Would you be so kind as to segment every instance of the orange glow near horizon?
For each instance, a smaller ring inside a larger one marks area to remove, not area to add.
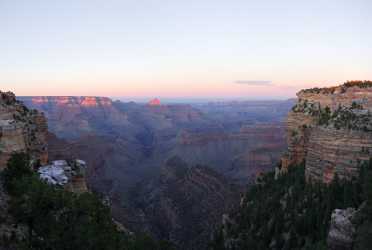
[[[294,97],[297,92],[304,88],[332,86],[342,84],[345,80],[336,82],[327,82],[323,84],[306,82],[302,84],[282,84],[273,82],[272,84],[259,86],[253,85],[237,84],[232,82],[222,83],[205,82],[200,84],[196,83],[189,83],[183,82],[176,84],[167,83],[151,84],[139,83],[135,84],[113,83],[95,83],[65,84],[56,82],[52,84],[45,83],[21,85],[17,84],[11,85],[1,85],[0,91],[12,91],[18,96],[98,96],[121,97],[132,97],[136,98],[145,97],[176,98],[241,98],[254,99],[258,98],[262,99],[277,98],[289,98]]]
[[[38,80],[30,78],[27,84],[22,81],[6,84],[0,83],[0,91],[11,91],[20,96],[98,96],[121,97],[133,97],[138,98],[142,97],[191,98],[212,98],[216,97],[221,98],[258,98],[262,99],[277,98],[289,98],[294,97],[297,92],[304,88],[332,86],[341,84],[348,80],[354,80],[342,75],[337,79],[331,81],[327,80],[326,74],[318,74],[319,79],[309,80],[305,80],[296,75],[291,78],[282,77],[283,80],[277,82],[273,81],[267,85],[261,85],[238,84],[234,82],[238,79],[248,79],[241,76],[244,74],[233,74],[238,77],[233,79],[225,74],[217,74],[213,77],[209,78],[205,75],[200,74],[188,75],[183,76],[179,74],[171,77],[174,79],[156,76],[152,79],[148,79],[144,78],[140,80],[130,77],[126,82],[115,80],[114,77],[96,76],[92,76],[91,79],[83,77],[75,77],[54,79],[40,79]],[[259,75],[251,77],[251,79],[265,79]],[[368,79],[367,75],[361,75],[365,76],[357,79]]]
[[[292,98],[300,89],[315,87],[335,86],[343,83],[348,80],[365,80],[372,79],[372,73],[363,68],[351,68],[340,73],[336,70],[322,70],[319,65],[308,69],[298,69],[294,72],[288,67],[282,66],[277,73],[270,77],[253,68],[244,72],[231,69],[209,71],[195,70],[168,69],[174,71],[148,72],[123,72],[119,74],[115,70],[104,73],[96,70],[86,71],[78,74],[70,72],[39,73],[5,74],[0,79],[0,91],[13,91],[17,96],[97,96],[120,97],[133,97],[137,98],[146,97],[175,98],[244,98],[249,99]],[[238,84],[237,82],[246,82],[251,83],[253,79],[261,82],[268,82],[268,84]]]

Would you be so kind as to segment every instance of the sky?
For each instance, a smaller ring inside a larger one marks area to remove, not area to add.
[[[348,80],[372,80],[372,1],[368,0],[223,0],[99,0],[0,0],[0,91],[14,91],[17,95],[87,95],[121,97],[131,99],[149,97],[172,98],[229,98],[266,99],[294,97],[296,92],[306,87],[338,85]]]

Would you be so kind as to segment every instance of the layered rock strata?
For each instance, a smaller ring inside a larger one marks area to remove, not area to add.
[[[48,160],[47,141],[47,123],[43,114],[35,110],[30,110],[24,106],[21,102],[17,101],[14,94],[9,92],[4,93],[0,91],[0,170],[5,168],[7,162],[12,153],[17,152],[24,152],[28,153],[33,161],[40,161],[41,164],[46,164]]]
[[[342,178],[348,178],[356,175],[358,171],[359,162],[369,159],[372,155],[372,82],[360,81],[352,81],[336,87],[319,89],[317,88],[300,91],[297,95],[299,100],[287,117],[287,132],[288,154],[282,158],[282,171],[286,171],[289,166],[301,163],[306,161],[306,176],[308,180],[322,181],[328,183],[333,179],[336,174]]]
[[[127,116],[124,113],[119,111],[114,105],[113,101],[109,98],[103,97],[85,97],[71,96],[49,97],[20,97],[19,100],[23,101],[28,107],[36,109],[45,113],[51,131],[63,138],[76,138],[85,135],[95,134],[97,130],[106,130],[110,131],[115,128],[129,125],[128,124]]]

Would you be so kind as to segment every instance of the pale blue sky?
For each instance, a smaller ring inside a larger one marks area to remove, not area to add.
[[[372,79],[372,0],[264,0],[258,1],[240,0],[158,1],[144,0],[127,1],[101,0],[24,0],[0,0],[0,90],[13,90],[17,95],[85,95],[191,97],[289,97],[301,88],[316,85],[331,85],[354,79]],[[272,85],[235,84],[239,82],[270,81]]]

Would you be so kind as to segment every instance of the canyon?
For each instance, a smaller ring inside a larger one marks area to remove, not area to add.
[[[253,183],[258,174],[273,169],[286,149],[284,117],[293,105],[295,101],[259,101],[189,104],[161,104],[160,100],[141,103],[114,101],[104,97],[19,97],[28,107],[37,109],[46,115],[49,125],[48,143],[50,159],[81,159],[87,162],[86,175],[90,189],[105,196],[110,203],[114,217],[131,230],[147,232],[156,238],[170,240],[181,249],[191,249],[197,245],[201,250],[209,240],[210,235],[220,222],[220,216],[239,202],[239,192],[245,184]],[[166,177],[177,169],[185,173],[170,179]],[[177,164],[169,165],[169,159],[178,158]],[[200,199],[201,202],[189,202]],[[187,231],[190,227],[196,230]]]
[[[319,215],[330,221],[321,226],[328,230],[327,243],[331,249],[339,249],[340,244],[351,250],[359,226],[354,222],[356,214],[364,214],[362,199],[354,197],[348,204],[346,189],[332,181],[341,179],[353,181],[348,184],[360,188],[360,183],[355,181],[359,174],[361,163],[369,161],[372,150],[372,82],[357,81],[330,88],[316,88],[299,91],[297,103],[293,100],[185,104],[162,104],[158,99],[145,103],[114,101],[105,97],[21,97],[19,102],[12,93],[0,93],[0,122],[1,126],[0,141],[2,169],[13,152],[24,152],[29,154],[33,163],[41,167],[37,170],[40,178],[53,185],[63,186],[65,190],[80,194],[91,190],[101,195],[110,208],[115,221],[127,232],[145,232],[157,239],[170,241],[179,249],[205,249],[213,234],[220,231],[221,225],[226,248],[247,244],[256,244],[260,239],[245,241],[239,232],[243,229],[238,225],[252,224],[246,230],[260,230],[272,240],[265,243],[273,249],[282,244],[288,244],[290,237],[304,237],[293,229],[301,231],[301,216],[287,223],[290,227],[276,239],[261,227],[261,222],[254,219],[255,212],[272,230],[283,222],[279,217],[288,218],[294,208],[315,217],[317,207],[312,206],[307,197],[317,197],[316,206],[328,204],[326,213]],[[24,231],[14,228],[14,220],[6,214],[9,197],[0,189],[0,208],[7,218],[1,226],[5,235],[16,234],[21,236]],[[344,191],[343,204],[340,208],[322,196],[320,192],[333,192],[337,194]],[[265,215],[271,211],[259,209],[262,201],[272,208],[280,206],[275,220]],[[309,188],[303,193],[300,188],[320,182],[325,184],[321,189]],[[295,203],[292,196],[294,187],[301,200]],[[251,187],[246,195],[241,196],[247,184]],[[249,221],[235,220],[241,216]],[[273,174],[275,166],[280,170]],[[257,203],[249,201],[253,196]]]

